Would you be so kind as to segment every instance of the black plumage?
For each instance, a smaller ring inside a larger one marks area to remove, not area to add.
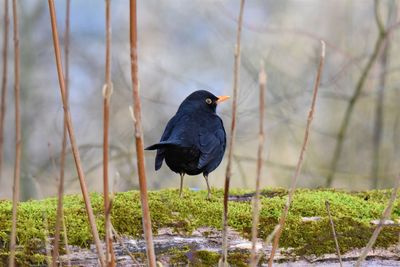
[[[223,157],[226,145],[226,135],[222,121],[216,113],[216,108],[219,103],[227,99],[227,96],[218,97],[207,91],[203,90],[199,90],[192,93],[181,103],[176,114],[170,120],[167,125],[161,138],[160,142],[146,148],[146,150],[157,150],[155,162],[155,170],[160,169],[164,159],[169,168],[173,171],[181,175],[180,196],[182,192],[183,178],[185,174],[192,175],[196,175],[202,173],[206,181],[208,190],[208,197],[210,197],[210,188],[208,182],[208,174],[215,170],[221,162]]]

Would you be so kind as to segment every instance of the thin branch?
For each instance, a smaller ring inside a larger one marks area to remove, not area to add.
[[[298,177],[300,173],[303,161],[304,154],[307,146],[310,128],[312,121],[314,113],[316,100],[322,73],[322,71],[325,59],[325,43],[321,39],[321,52],[319,65],[317,71],[316,79],[314,85],[312,100],[310,110],[308,116],[306,128],[302,148],[299,157],[294,176],[292,177],[291,186],[289,191],[288,198],[281,216],[279,223],[280,226],[278,231],[275,236],[273,245],[270,256],[268,266],[272,267],[274,256],[279,244],[279,240],[283,230],[288,213],[293,197],[296,188]]]
[[[373,133],[372,146],[372,161],[371,172],[372,188],[378,188],[380,166],[381,164],[381,155],[380,150],[382,138],[384,130],[384,121],[385,121],[383,108],[385,103],[385,93],[388,68],[390,64],[390,46],[391,38],[386,38],[382,46],[382,51],[380,55],[378,60],[379,64],[379,81],[377,87],[377,93],[375,109],[374,128]],[[388,7],[389,11],[387,18],[387,25],[392,24],[392,21],[395,21],[397,16],[397,6],[395,1],[392,1]],[[375,6],[379,3],[375,2]],[[379,19],[376,20],[380,21]]]
[[[44,228],[44,239],[46,255],[46,262],[48,267],[52,266],[52,260],[51,262],[52,257],[51,252],[51,248],[49,240],[50,239],[49,232],[48,220],[46,211],[43,208],[42,212],[42,216]]]
[[[344,140],[350,121],[355,105],[359,98],[370,71],[378,55],[382,45],[388,34],[388,31],[381,31],[382,24],[379,16],[378,7],[378,3],[379,2],[375,1],[375,15],[377,26],[379,30],[379,34],[375,44],[373,52],[362,72],[360,77],[356,85],[356,88],[348,104],[339,130],[337,136],[336,140],[336,144],[331,163],[330,173],[328,174],[326,182],[326,187],[331,187],[333,182],[337,167],[341,154],[343,148]]]
[[[89,195],[85,180],[85,177],[81,163],[80,156],[77,146],[71,116],[68,105],[66,94],[65,83],[62,68],[60,48],[57,28],[56,19],[56,15],[55,11],[54,0],[48,0],[50,15],[54,47],[56,62],[57,72],[58,76],[61,95],[63,103],[64,113],[66,120],[67,127],[70,141],[72,149],[81,189],[89,221],[97,252],[101,266],[105,266],[104,261],[104,256],[97,228],[93,211],[91,204]]]
[[[17,211],[19,199],[20,189],[20,170],[21,148],[21,133],[20,110],[20,56],[19,33],[18,17],[17,6],[17,1],[13,0],[12,4],[13,16],[13,28],[14,50],[14,77],[15,113],[15,161],[14,170],[13,193],[12,222],[12,226],[10,242],[10,253],[9,266],[13,267],[15,264],[16,234],[17,228]]]
[[[229,190],[230,180],[232,173],[232,163],[234,146],[234,142],[236,134],[236,125],[237,103],[237,99],[239,83],[240,71],[241,40],[241,35],[243,20],[244,0],[241,0],[240,4],[239,17],[237,27],[236,46],[235,44],[234,58],[233,81],[233,88],[232,111],[232,118],[231,122],[230,135],[228,147],[228,161],[226,169],[225,183],[224,188],[224,198],[223,202],[224,206],[223,211],[223,221],[222,244],[222,251],[223,253],[221,261],[224,266],[228,265],[227,257],[228,255],[228,245],[227,234],[228,228],[228,204]]]
[[[146,248],[148,263],[150,267],[156,267],[156,259],[154,249],[152,230],[148,200],[144,153],[143,135],[141,121],[141,105],[139,93],[138,65],[137,32],[137,7],[136,0],[130,0],[130,46],[131,68],[131,73],[134,108],[133,115],[135,134],[135,138],[137,158],[137,165],[139,182],[141,206],[142,208],[142,219],[144,236],[146,241]]]
[[[384,102],[384,96],[386,84],[386,77],[385,73],[388,66],[389,38],[387,38],[384,42],[380,59],[380,71],[379,84],[377,90],[377,94],[375,111],[374,126],[372,144],[373,145],[372,152],[371,181],[372,179],[372,189],[378,188],[379,177],[380,163],[380,149],[383,132],[384,114],[383,108]]]
[[[67,230],[65,220],[64,210],[62,210],[62,214],[63,234],[65,247],[66,255],[68,256],[67,259],[67,266],[71,266],[71,263],[69,255],[71,254],[69,247],[68,237],[67,234]]]
[[[61,224],[63,224],[64,217],[62,216],[63,212],[63,200],[64,190],[65,164],[67,144],[67,131],[66,118],[66,114],[64,111],[63,118],[63,129],[62,146],[60,158],[60,170],[58,192],[57,208],[54,241],[52,257],[53,258],[52,265],[53,267],[57,267],[57,261],[59,254],[59,242],[60,238]],[[64,49],[65,71],[65,80],[66,100],[68,106],[69,76],[69,46],[70,24],[70,0],[66,0],[66,26],[64,42]]]
[[[266,89],[267,77],[265,72],[263,63],[261,63],[260,71],[259,76],[259,133],[259,139],[257,161],[256,186],[255,196],[253,200],[253,205],[252,228],[252,246],[250,262],[250,266],[257,266],[258,259],[257,255],[256,246],[258,234],[259,217],[260,207],[260,183],[262,171],[263,163],[264,141],[265,140],[264,133],[264,126],[265,104],[265,93]]]
[[[111,227],[111,219],[110,212],[106,212],[110,210],[109,187],[109,179],[108,175],[109,157],[109,135],[110,101],[112,92],[111,69],[111,0],[106,0],[106,8],[105,12],[106,16],[106,42],[105,75],[105,84],[103,90],[103,162],[103,191],[104,199],[105,221],[105,234],[106,254],[106,258],[107,266],[115,266],[115,256],[113,251],[113,247]]]
[[[375,19],[379,32],[380,35],[385,35],[385,27],[380,14],[379,9],[379,2],[378,0],[374,0],[374,7],[375,5],[374,11]]]
[[[265,251],[267,247],[270,243],[271,243],[273,239],[279,230],[281,225],[277,224],[272,232],[268,235],[266,239],[263,243],[263,247]],[[257,266],[262,257],[262,253],[260,253],[257,258],[256,265]]]
[[[368,253],[372,248],[387,219],[390,217],[391,213],[394,203],[396,200],[397,196],[400,186],[400,173],[397,178],[397,180],[392,192],[390,200],[388,202],[387,206],[384,211],[378,225],[377,226],[374,231],[368,243],[355,264],[355,267],[357,267],[361,266],[362,261],[364,261]]]
[[[0,121],[0,178],[1,178],[3,162],[3,158],[4,132],[4,121],[6,109],[6,102],[7,86],[8,64],[8,47],[9,25],[9,15],[8,0],[4,0],[4,18],[3,41],[3,63],[1,88]]]
[[[130,252],[128,247],[126,246],[121,237],[118,233],[113,226],[112,224],[111,226],[112,232],[115,237],[122,247],[132,260],[136,267],[141,265],[136,259],[134,255]]]
[[[343,266],[343,264],[341,256],[340,249],[336,233],[335,228],[335,227],[331,214],[330,209],[330,205],[329,201],[325,201],[325,204],[329,219],[331,227],[333,238],[334,238],[335,246],[339,261],[341,267]]]

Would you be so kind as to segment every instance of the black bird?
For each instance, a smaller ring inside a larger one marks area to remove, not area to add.
[[[208,181],[208,175],[219,166],[222,160],[226,146],[226,135],[221,118],[216,113],[216,108],[219,103],[229,98],[228,96],[216,96],[205,90],[200,90],[192,93],[181,103],[176,114],[169,121],[159,142],[146,148],[146,150],[157,150],[155,162],[155,170],[159,170],[164,159],[169,168],[173,171],[180,174],[181,178],[180,189],[180,198],[182,195],[183,179],[185,174],[192,175],[198,175],[202,172],[207,184],[208,194],[208,198],[210,198],[210,189]]]

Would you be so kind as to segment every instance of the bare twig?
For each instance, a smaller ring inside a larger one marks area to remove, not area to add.
[[[109,125],[110,101],[112,92],[111,69],[111,0],[106,0],[106,8],[105,12],[106,16],[106,47],[105,70],[105,84],[103,90],[103,160],[103,191],[104,199],[105,221],[105,234],[106,254],[106,258],[107,266],[115,266],[115,256],[113,250],[110,212],[107,211],[111,209],[109,195],[109,180],[108,176],[109,156]]]
[[[63,235],[65,246],[66,254],[69,255],[70,253],[68,245],[67,231],[65,223],[64,211],[65,210],[61,209],[61,214],[59,215],[63,218],[59,221],[62,222],[63,231]],[[52,152],[51,145],[52,144],[48,143],[49,152],[49,156],[55,175],[57,175],[57,168],[56,161]],[[55,249],[53,246],[53,252],[51,256],[52,258],[52,266],[55,264],[57,267],[58,253],[56,257],[54,254]],[[68,266],[70,266],[71,265],[70,260],[68,257]],[[57,222],[57,217],[56,219],[56,224]],[[59,242],[58,240],[57,244]],[[58,252],[58,247],[57,250]]]
[[[382,24],[378,10],[378,1],[375,1],[375,19],[379,30],[379,34],[375,44],[373,52],[364,68],[358,81],[354,92],[348,103],[340,128],[338,132],[336,140],[336,144],[331,163],[330,173],[328,174],[326,182],[326,187],[331,187],[333,182],[337,167],[341,154],[343,147],[344,140],[350,121],[355,105],[359,98],[370,71],[377,57],[386,37],[388,36],[388,32],[383,30]]]
[[[222,244],[222,253],[223,253],[221,261],[224,266],[228,265],[227,259],[228,249],[227,231],[228,225],[228,204],[229,190],[230,180],[232,173],[232,162],[233,156],[234,142],[236,134],[236,124],[237,102],[238,89],[239,85],[240,68],[241,40],[241,34],[243,18],[244,2],[246,1],[241,0],[240,5],[239,17],[237,27],[236,46],[235,44],[234,58],[233,81],[233,89],[232,112],[232,118],[231,122],[230,135],[228,147],[228,161],[226,169],[226,173],[224,189],[224,198],[223,202],[224,206],[223,211],[223,221]]]
[[[378,0],[374,0],[374,4],[375,6],[374,11],[375,19],[379,32],[379,34],[384,35],[385,33],[385,28],[384,24],[380,15],[379,5]]]
[[[112,232],[115,237],[125,251],[130,257],[135,265],[140,266],[140,263],[136,260],[135,256],[131,253],[125,244],[121,237],[115,229],[111,223],[111,226]]]
[[[274,230],[268,235],[266,239],[263,243],[262,245],[263,245],[264,250],[266,250],[265,248],[270,244],[275,236],[279,230],[280,229],[280,225],[278,223],[274,228]],[[260,253],[257,257],[256,265],[257,267],[260,260],[262,257],[262,253]]]
[[[250,262],[250,266],[257,266],[257,257],[256,246],[258,234],[259,215],[260,205],[260,183],[262,171],[263,163],[264,139],[264,124],[265,102],[265,93],[266,87],[267,77],[265,72],[263,63],[261,63],[259,78],[259,138],[258,151],[257,162],[256,185],[256,189],[255,196],[253,202],[252,230],[252,246]]]
[[[76,167],[78,174],[81,188],[89,221],[97,252],[101,266],[105,266],[104,261],[104,256],[99,236],[97,229],[88,191],[85,180],[85,177],[81,163],[80,156],[74,133],[71,116],[66,99],[66,93],[64,77],[62,69],[61,57],[56,20],[56,15],[55,11],[54,0],[48,0],[50,15],[52,29],[53,39],[58,76],[61,95],[63,103],[64,113],[66,116],[66,122]]]
[[[272,241],[272,240],[275,236],[278,231],[279,231],[280,227],[280,225],[276,225],[274,229],[268,236],[265,242],[264,241],[265,246],[269,245]]]
[[[340,249],[337,237],[333,220],[331,214],[330,209],[330,205],[329,201],[325,201],[326,208],[328,215],[331,227],[333,238],[334,238],[335,246],[339,261],[341,267],[343,266],[340,250]]]
[[[396,200],[397,196],[400,186],[400,174],[399,174],[395,185],[392,191],[391,197],[383,213],[381,218],[370,239],[357,261],[355,265],[357,267],[361,266],[362,260],[363,262],[368,253],[372,248],[384,225],[386,220],[390,217],[391,213],[394,203]]]
[[[71,253],[69,249],[69,244],[68,240],[66,224],[65,221],[64,210],[62,210],[62,214],[63,234],[65,247],[66,255],[69,256]],[[67,266],[71,266],[71,263],[70,258],[71,257],[67,257]]]
[[[319,65],[317,71],[316,79],[314,85],[312,100],[310,110],[308,116],[306,128],[302,147],[294,175],[291,181],[291,185],[286,203],[283,211],[279,221],[280,226],[278,231],[275,236],[273,245],[270,256],[268,266],[272,267],[274,256],[279,244],[279,240],[283,230],[288,213],[293,197],[296,188],[297,182],[298,177],[300,173],[303,161],[304,154],[308,143],[309,132],[313,117],[314,113],[316,100],[324,63],[325,59],[325,43],[321,39],[321,52]]]
[[[4,18],[3,41],[3,46],[2,55],[3,57],[1,90],[1,95],[0,118],[0,178],[1,178],[3,162],[3,155],[4,133],[4,121],[6,109],[6,100],[7,86],[8,64],[8,47],[9,25],[9,15],[8,0],[4,0]]]
[[[54,241],[52,257],[53,258],[52,265],[54,267],[56,266],[59,253],[59,242],[60,238],[61,224],[63,224],[64,217],[62,216],[63,212],[63,201],[64,189],[65,165],[67,142],[67,135],[66,114],[64,110],[63,119],[63,129],[62,146],[60,158],[60,170],[58,192],[57,208]],[[66,26],[64,42],[64,49],[65,71],[65,87],[66,101],[68,106],[69,76],[69,45],[70,23],[70,0],[66,0]]]
[[[145,166],[144,153],[143,136],[141,122],[141,105],[139,93],[138,65],[137,46],[137,15],[136,0],[130,0],[130,46],[131,68],[131,75],[133,91],[134,113],[133,111],[134,119],[135,138],[137,158],[137,165],[139,180],[140,196],[142,211],[142,219],[144,235],[146,242],[146,247],[148,263],[150,267],[156,267],[156,259],[154,251],[153,237],[152,232],[150,214],[148,202]]]
[[[44,229],[44,241],[45,245],[46,257],[47,266],[52,266],[52,262],[51,259],[52,259],[50,242],[49,241],[49,231],[47,215],[46,211],[43,208],[42,214]]]
[[[14,170],[13,193],[12,222],[12,226],[10,242],[10,253],[9,266],[13,267],[15,263],[16,235],[17,227],[17,211],[19,199],[20,187],[20,169],[21,147],[21,133],[20,110],[19,108],[20,104],[20,57],[19,34],[18,16],[17,7],[17,1],[13,0],[12,4],[13,16],[13,28],[14,50],[14,77],[15,113],[15,161]]]
[[[110,253],[109,258],[107,264],[107,266],[116,266],[116,258],[114,253],[113,244],[113,237],[111,220],[109,220],[109,225],[107,229],[105,229],[110,231],[110,238],[111,239],[107,240],[109,248],[108,247],[109,251],[108,252]],[[105,210],[105,217],[111,218],[112,208],[113,206],[114,194],[112,194],[108,201],[107,210]]]

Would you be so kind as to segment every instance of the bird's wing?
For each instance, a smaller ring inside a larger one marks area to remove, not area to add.
[[[207,165],[213,165],[208,167],[209,171],[214,170],[219,164],[222,158],[223,154],[225,150],[226,138],[225,132],[222,127],[213,133],[206,131],[200,131],[200,136],[199,141],[201,154],[198,165],[198,168],[201,169]]]
[[[173,130],[176,123],[180,118],[182,116],[178,116],[177,114],[171,118],[167,124],[167,125],[161,137],[160,142],[163,141],[167,141],[170,136]]]
[[[176,141],[170,140],[169,139],[171,136],[178,121],[182,120],[184,116],[181,116],[177,114],[169,120],[161,138],[159,143],[153,145],[146,148],[147,150],[157,149],[157,152],[155,162],[155,170],[157,170],[161,168],[165,155],[165,149],[162,147],[166,145],[171,145],[176,143]]]

